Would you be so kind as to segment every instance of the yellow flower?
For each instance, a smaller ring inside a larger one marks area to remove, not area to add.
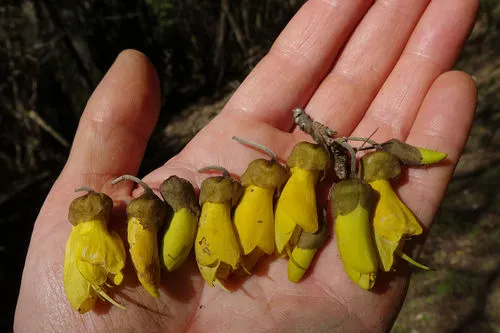
[[[320,224],[319,230],[315,233],[302,232],[298,241],[290,255],[289,253],[288,272],[288,279],[292,282],[296,282],[300,281],[312,262],[317,251],[325,244],[328,239],[328,229],[325,217]]]
[[[167,206],[153,192],[149,186],[139,179],[133,176],[125,175],[113,180],[112,185],[125,179],[131,180],[141,185],[145,192],[140,196],[130,201],[127,207],[127,219],[128,224],[127,229],[129,248],[131,258],[139,280],[141,284],[148,293],[154,297],[159,297],[158,289],[160,282],[160,261],[158,251],[157,237],[158,229],[164,221],[167,213]]]
[[[156,226],[152,226],[148,228],[144,228],[140,219],[132,217],[128,218],[128,224],[127,228],[129,248],[130,255],[139,280],[141,284],[148,293],[154,297],[159,297],[158,288],[160,281],[160,272],[159,257],[157,243],[157,232],[158,230]]]
[[[248,255],[257,247],[261,249],[264,253],[270,254],[274,252],[274,229],[273,200],[274,190],[262,188],[254,185],[248,185],[245,189],[243,196],[235,210],[234,217],[235,226],[243,251],[243,255]]]
[[[287,249],[291,250],[294,246],[302,230],[306,232],[315,233],[318,229],[318,222],[316,202],[315,184],[318,180],[320,173],[324,173],[330,164],[328,153],[320,146],[305,142],[301,142],[296,145],[287,161],[290,168],[291,175],[284,187],[277,202],[275,214],[275,235],[276,249],[278,254],[283,254]]]
[[[411,166],[420,166],[432,164],[437,163],[446,158],[448,154],[424,148],[416,147],[413,146],[396,139],[392,139],[381,144],[381,149],[385,151],[398,158],[403,164]]]
[[[200,215],[200,209],[194,189],[191,183],[176,176],[171,176],[161,184],[160,190],[165,200],[172,208],[174,212],[170,222],[163,236],[162,247],[162,258],[167,271],[171,272],[179,267],[187,258],[193,246],[197,231],[198,225],[198,219]]]
[[[367,183],[358,179],[348,179],[335,184],[332,190],[332,210],[335,221],[335,231],[340,255],[346,272],[350,279],[362,288],[367,290],[372,288],[375,282],[377,271],[377,260],[376,249],[372,237],[370,222],[370,218],[372,207],[373,195],[373,191]]]
[[[123,244],[120,238],[114,231],[108,232],[107,225],[113,204],[112,200],[103,193],[97,193],[89,189],[83,188],[80,190],[90,190],[87,194],[72,201],[69,210],[69,220],[74,226],[66,245],[64,265],[64,289],[71,306],[80,313],[84,313],[92,309],[98,297],[102,298],[123,309],[126,309],[110,297],[106,292],[106,287],[111,287],[110,282],[116,285],[122,284],[123,276],[122,270],[125,264],[125,252]]]
[[[231,178],[226,170],[224,176],[212,177],[206,179],[202,182],[200,192],[200,198],[201,212],[198,230],[195,242],[195,251],[197,263],[201,274],[207,283],[212,287],[215,283],[223,287],[220,281],[227,279],[229,273],[238,268],[240,263],[240,248],[233,227],[231,219],[231,207],[236,204],[241,196],[243,190],[240,184]],[[200,170],[204,172],[207,168]]]
[[[374,236],[378,252],[380,263],[380,268],[384,271],[390,271],[394,264],[394,255],[397,255],[417,266],[424,269],[429,268],[416,262],[402,252],[405,239],[422,234],[422,228],[414,215],[398,197],[390,184],[390,180],[399,176],[401,172],[400,162],[393,155],[383,151],[379,151],[366,155],[361,160],[361,172],[364,178],[380,196],[374,212],[373,222]]]
[[[275,248],[274,231],[274,222],[273,201],[275,193],[279,192],[283,184],[288,177],[288,172],[286,168],[279,163],[275,154],[266,147],[261,146],[235,137],[232,137],[240,142],[259,148],[263,147],[271,156],[271,160],[259,159],[252,161],[241,178],[241,182],[245,189],[244,193],[235,210],[234,217],[235,229],[243,251],[242,255],[246,257],[242,258],[245,264],[245,268],[250,269],[255,265],[261,255],[273,253]]]

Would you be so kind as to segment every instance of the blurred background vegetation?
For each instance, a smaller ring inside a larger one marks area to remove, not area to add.
[[[211,1],[189,0],[82,0],[73,2],[61,0],[4,0],[0,6],[0,190],[0,284],[3,290],[0,305],[0,332],[10,332],[25,257],[34,221],[46,195],[65,162],[79,118],[89,96],[120,51],[126,48],[138,48],[150,57],[160,75],[163,101],[168,100],[151,140],[140,172],[141,176],[167,160],[181,149],[191,137],[220,110],[232,92],[269,48],[275,38],[304,0],[227,0]],[[500,194],[497,190],[500,178],[500,111],[500,5],[497,0],[480,0],[481,7],[477,23],[456,67],[473,74],[479,86],[479,100],[475,123],[466,149],[422,255],[422,261],[434,267],[436,271],[414,274],[408,297],[393,332],[500,332],[500,261],[499,250]]]

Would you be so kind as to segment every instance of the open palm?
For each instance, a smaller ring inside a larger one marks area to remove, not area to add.
[[[308,138],[293,126],[292,108],[303,106],[314,119],[345,135],[368,136],[377,129],[373,139],[384,140],[395,137],[411,144],[448,153],[448,163],[426,169],[411,169],[398,189],[400,195],[428,230],[467,137],[475,107],[475,85],[467,74],[450,70],[471,28],[477,7],[477,0],[417,0],[411,1],[311,0],[304,5],[279,37],[268,54],[251,73],[218,116],[196,136],[182,152],[146,177],[145,181],[155,188],[172,173],[187,179],[197,186],[206,175],[198,174],[197,169],[209,165],[225,166],[232,173],[241,174],[250,161],[263,155],[230,139],[234,135],[266,145],[284,159],[296,143]],[[134,51],[125,51],[118,58],[92,96],[81,119],[68,162],[46,200],[36,222],[27,258],[16,312],[15,329],[19,332],[170,332],[193,331],[229,332],[362,332],[387,331],[395,318],[403,301],[408,283],[408,273],[381,275],[382,282],[371,292],[360,289],[344,273],[334,240],[330,241],[321,253],[310,274],[299,284],[288,283],[284,258],[259,264],[255,275],[245,280],[232,294],[207,286],[201,278],[192,257],[176,272],[163,275],[159,299],[152,298],[137,283],[133,272],[129,271],[123,285],[114,289],[116,299],[128,307],[127,311],[101,304],[92,312],[81,316],[71,308],[64,294],[62,278],[64,247],[71,228],[66,216],[70,201],[79,195],[72,190],[84,185],[107,193],[119,204],[136,194],[131,183],[112,186],[109,181],[120,175],[136,173],[159,111],[159,83],[154,70],[144,55]],[[118,216],[119,224],[124,225],[123,216]]]

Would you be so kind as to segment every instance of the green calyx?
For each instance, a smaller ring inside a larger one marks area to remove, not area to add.
[[[163,197],[168,204],[172,207],[175,212],[183,208],[187,209],[194,217],[199,217],[200,213],[200,207],[197,200],[195,191],[193,185],[188,181],[174,175],[165,180],[160,186],[160,191]]]
[[[243,186],[255,185],[256,186],[267,189],[280,189],[289,176],[288,169],[278,162],[273,160],[270,161],[265,159],[258,159],[251,162],[244,173],[241,177],[241,182]]]
[[[366,181],[359,179],[350,179],[346,180],[343,180],[333,186],[331,202],[333,216],[346,215],[352,212],[356,207],[360,206],[369,211],[371,210],[373,202],[374,192],[371,186]]]
[[[397,178],[402,172],[400,160],[391,154],[384,151],[376,151],[366,155],[361,158],[360,163],[360,177],[368,182],[374,181],[380,179],[388,179],[386,180]]]
[[[89,193],[75,199],[70,204],[68,217],[71,224],[75,226],[82,222],[94,220],[99,220],[107,223],[113,207],[113,202],[110,197],[103,193],[98,193],[90,190]]]
[[[287,163],[290,168],[294,167],[298,167],[302,169],[313,171],[325,171],[329,166],[331,162],[329,156],[328,152],[321,146],[317,144],[313,144],[308,142],[301,142],[296,144],[291,153],[287,161]]]
[[[200,206],[206,202],[230,204],[232,206],[236,205],[243,193],[244,189],[241,184],[232,178],[227,176],[218,176],[214,177],[210,177],[204,180],[201,185],[200,189],[199,202]]]

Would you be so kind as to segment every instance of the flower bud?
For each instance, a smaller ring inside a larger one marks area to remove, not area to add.
[[[410,166],[419,166],[437,163],[446,158],[448,154],[424,148],[415,147],[399,140],[395,139],[392,139],[388,141],[381,144],[381,149],[395,156],[404,164]]]
[[[160,191],[165,200],[173,208],[173,213],[170,221],[164,233],[162,240],[162,260],[168,272],[172,271],[178,268],[187,258],[193,246],[198,226],[198,219],[200,215],[200,208],[196,196],[194,188],[190,182],[176,176],[171,176],[160,185]]]
[[[344,265],[345,270],[350,279],[364,289],[371,289],[375,282],[377,271],[377,258],[375,245],[372,238],[370,220],[373,204],[373,191],[369,184],[364,181],[357,179],[348,179],[335,184],[332,190],[332,197],[331,202],[333,215],[335,219],[335,229],[340,256]]]

